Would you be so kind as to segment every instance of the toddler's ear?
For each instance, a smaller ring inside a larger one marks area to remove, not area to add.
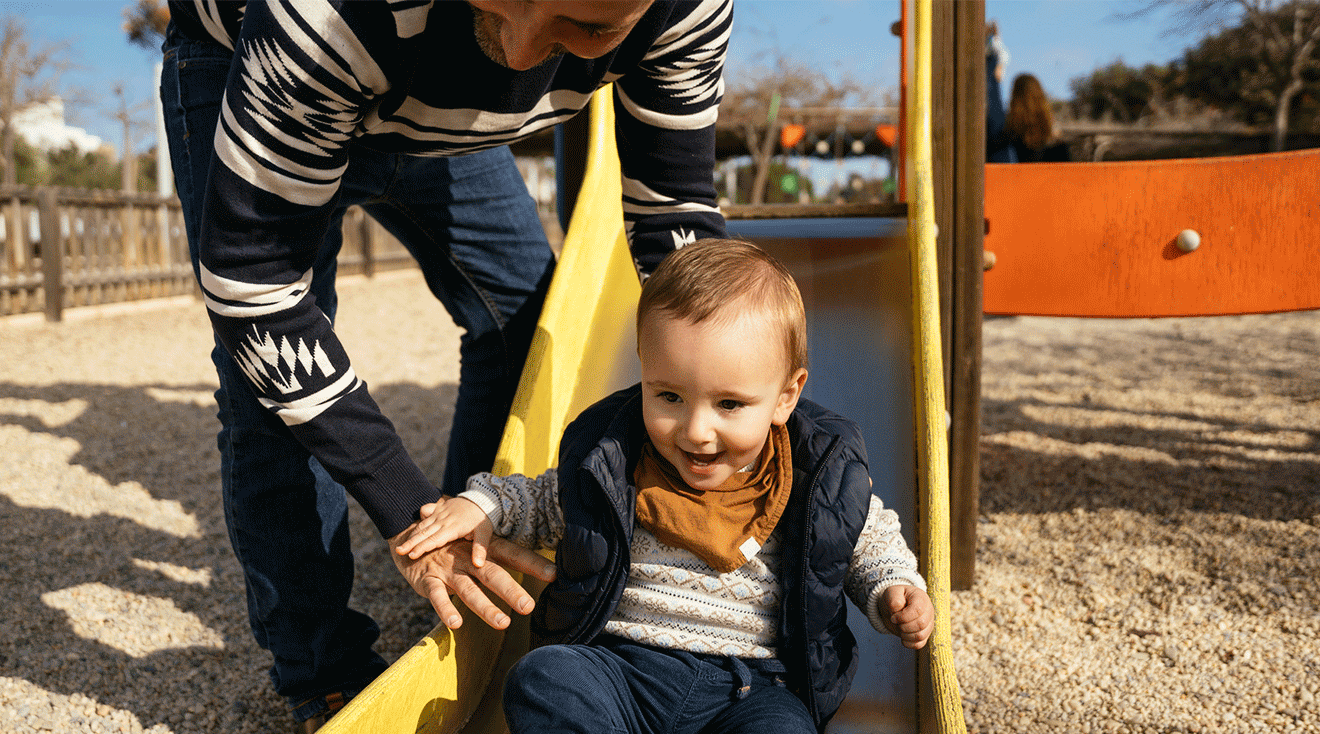
[[[779,398],[772,420],[772,425],[784,425],[794,410],[803,390],[809,372],[804,368],[798,368],[787,383]]]

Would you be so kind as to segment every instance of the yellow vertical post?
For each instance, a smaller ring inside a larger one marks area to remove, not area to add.
[[[950,559],[949,554],[949,466],[941,339],[931,134],[932,69],[931,56],[931,0],[915,0],[912,21],[914,59],[906,118],[908,159],[911,169],[905,185],[909,207],[908,234],[912,278],[914,390],[918,477],[922,491],[923,564],[936,616],[936,628],[927,645],[936,724],[940,733],[966,732],[951,645]]]

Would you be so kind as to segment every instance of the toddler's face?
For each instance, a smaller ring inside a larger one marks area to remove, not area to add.
[[[761,314],[742,315],[727,324],[712,319],[696,324],[660,313],[645,318],[638,340],[641,365],[644,422],[651,441],[693,489],[706,490],[716,488],[734,473],[757,461],[772,425],[783,425],[794,409],[807,375],[805,368],[786,377],[784,347],[778,333]]]

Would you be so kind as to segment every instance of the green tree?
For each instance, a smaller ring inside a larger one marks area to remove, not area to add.
[[[47,156],[49,163],[47,179],[36,183],[49,185],[93,189],[107,189],[112,190],[118,188],[120,166],[106,155],[99,153],[84,153],[71,146],[63,149],[49,152]]]
[[[16,145],[17,183],[35,186],[61,186],[94,189],[118,189],[120,166],[107,155],[101,152],[84,153],[73,146],[51,151],[43,151],[32,146],[20,138]]]
[[[1283,150],[1288,130],[1299,121],[1320,88],[1320,51],[1315,44],[1300,44],[1295,52],[1287,50],[1293,42],[1267,38],[1261,31],[1262,27],[1272,28],[1283,38],[1294,39],[1306,32],[1313,36],[1320,30],[1320,2],[1309,8],[1314,17],[1299,20],[1295,8],[1279,8],[1269,18],[1228,28],[1207,37],[1184,54],[1183,65],[1186,75],[1183,93],[1191,98],[1229,110],[1235,117],[1248,124],[1268,124],[1274,128],[1273,149]],[[1294,53],[1306,55],[1293,58]]]
[[[1273,128],[1272,150],[1284,149],[1295,103],[1320,70],[1320,0],[1148,0],[1144,8],[1124,17],[1131,19],[1144,18],[1158,8],[1177,6],[1175,31],[1212,28],[1220,29],[1186,54],[1183,67],[1188,71],[1186,92],[1190,95],[1236,107],[1250,119],[1261,106],[1269,110]],[[1202,93],[1197,85],[1206,85],[1207,91]]]
[[[1177,63],[1162,65],[1148,64],[1139,69],[1127,66],[1122,60],[1116,60],[1107,66],[1096,69],[1089,75],[1072,79],[1070,83],[1072,98],[1069,104],[1073,116],[1082,119],[1111,119],[1119,122],[1130,123],[1151,114],[1157,114],[1169,101],[1181,91],[1181,70]]]

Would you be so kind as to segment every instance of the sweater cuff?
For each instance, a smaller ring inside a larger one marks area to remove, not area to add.
[[[880,598],[885,589],[898,585],[910,585],[927,592],[925,580],[918,573],[894,575],[881,581],[870,593],[865,609],[868,620],[874,629],[888,635],[889,631],[881,616],[879,608]]]
[[[503,507],[500,497],[486,487],[471,481],[467,490],[459,494],[458,497],[469,501],[475,504],[483,511],[494,528],[500,528],[503,518]]]
[[[355,489],[354,495],[384,538],[390,538],[404,531],[419,518],[419,510],[423,505],[435,502],[442,495],[404,452],[400,451],[368,477],[362,480]]]

